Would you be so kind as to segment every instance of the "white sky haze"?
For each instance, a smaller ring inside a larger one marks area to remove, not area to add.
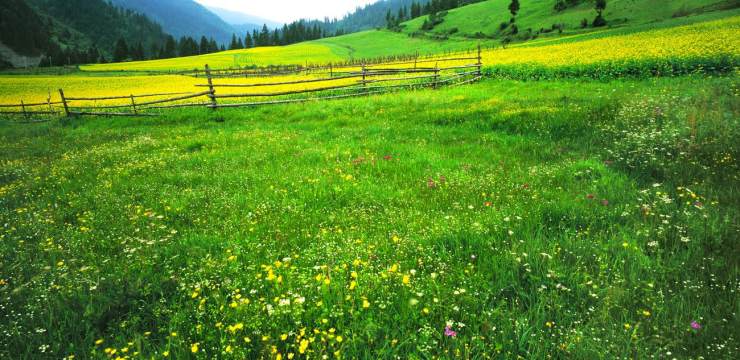
[[[322,19],[325,17],[334,18],[332,17],[340,18],[344,15],[353,11],[357,6],[361,6],[378,1],[376,0],[195,0],[204,5],[218,7],[231,10],[238,11],[251,15],[257,16],[278,22],[290,22],[301,18],[318,19]]]

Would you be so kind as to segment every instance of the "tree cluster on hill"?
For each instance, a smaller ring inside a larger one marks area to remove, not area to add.
[[[24,0],[3,0],[4,4],[0,8],[0,42],[14,50],[17,53],[30,56],[39,55],[42,50],[48,48],[50,32],[46,23]]]
[[[585,1],[583,0],[556,0],[555,2],[554,9],[558,12],[564,11],[565,10],[576,6],[579,5]]]

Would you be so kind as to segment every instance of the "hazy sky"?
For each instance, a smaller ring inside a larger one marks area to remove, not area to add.
[[[252,15],[259,16],[271,20],[279,22],[288,22],[302,18],[322,19],[326,16],[331,18],[335,17],[339,18],[345,14],[354,10],[357,6],[361,6],[366,4],[375,2],[378,0],[195,0],[201,4],[239,11]]]

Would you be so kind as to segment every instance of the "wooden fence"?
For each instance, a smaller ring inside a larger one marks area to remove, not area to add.
[[[0,114],[20,115],[28,121],[34,115],[95,116],[157,116],[148,110],[187,107],[206,107],[211,109],[241,107],[291,103],[372,95],[405,88],[435,88],[452,85],[461,85],[479,80],[482,76],[482,65],[481,51],[479,46],[477,56],[471,57],[460,56],[451,58],[419,59],[374,64],[344,65],[337,67],[330,66],[327,73],[322,73],[300,80],[239,83],[219,82],[223,79],[246,76],[232,71],[213,70],[206,65],[203,74],[207,83],[195,85],[206,90],[197,92],[181,92],[99,97],[70,96],[59,88],[59,101],[51,101],[51,93],[45,102],[10,104],[0,104]],[[262,88],[286,85],[311,86],[310,88],[278,91],[267,91]],[[440,62],[467,62],[472,63],[452,66],[439,66]],[[119,101],[111,105],[97,105],[106,101]],[[197,98],[204,100],[196,102],[185,102]],[[413,64],[413,67],[398,67]],[[2,109],[15,109],[8,112]]]

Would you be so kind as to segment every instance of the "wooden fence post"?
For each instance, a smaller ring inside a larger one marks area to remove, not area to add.
[[[60,87],[59,92],[64,109],[66,118],[67,117],[70,117],[70,114],[68,106],[63,90]]]
[[[24,118],[28,118],[28,114],[27,114],[25,105],[23,100],[20,101],[20,102]]]
[[[50,113],[54,111],[53,110],[51,102],[51,94],[49,90],[48,92],[47,103],[49,110]]]
[[[333,67],[331,63],[329,65],[330,73],[330,77],[333,77]]]
[[[363,60],[362,67],[362,78],[363,88],[365,88],[367,87],[366,78],[366,69],[364,61]],[[366,88],[365,91],[367,90]]]
[[[133,112],[135,114],[139,113],[137,111],[135,100],[133,95],[131,94],[130,96]]]
[[[213,85],[212,80],[210,69],[208,64],[206,64],[205,67],[205,71],[209,88],[210,94],[209,96],[211,100],[212,109],[215,111],[217,108],[217,103],[215,95],[215,90]]]
[[[481,46],[481,45],[479,43],[478,46],[477,51],[478,49],[477,58],[477,76],[481,78],[482,72],[481,70],[482,66]]]
[[[438,62],[435,62],[435,67],[434,74],[435,72],[433,84],[433,89],[436,89],[438,85],[439,74],[440,70],[439,69]]]

